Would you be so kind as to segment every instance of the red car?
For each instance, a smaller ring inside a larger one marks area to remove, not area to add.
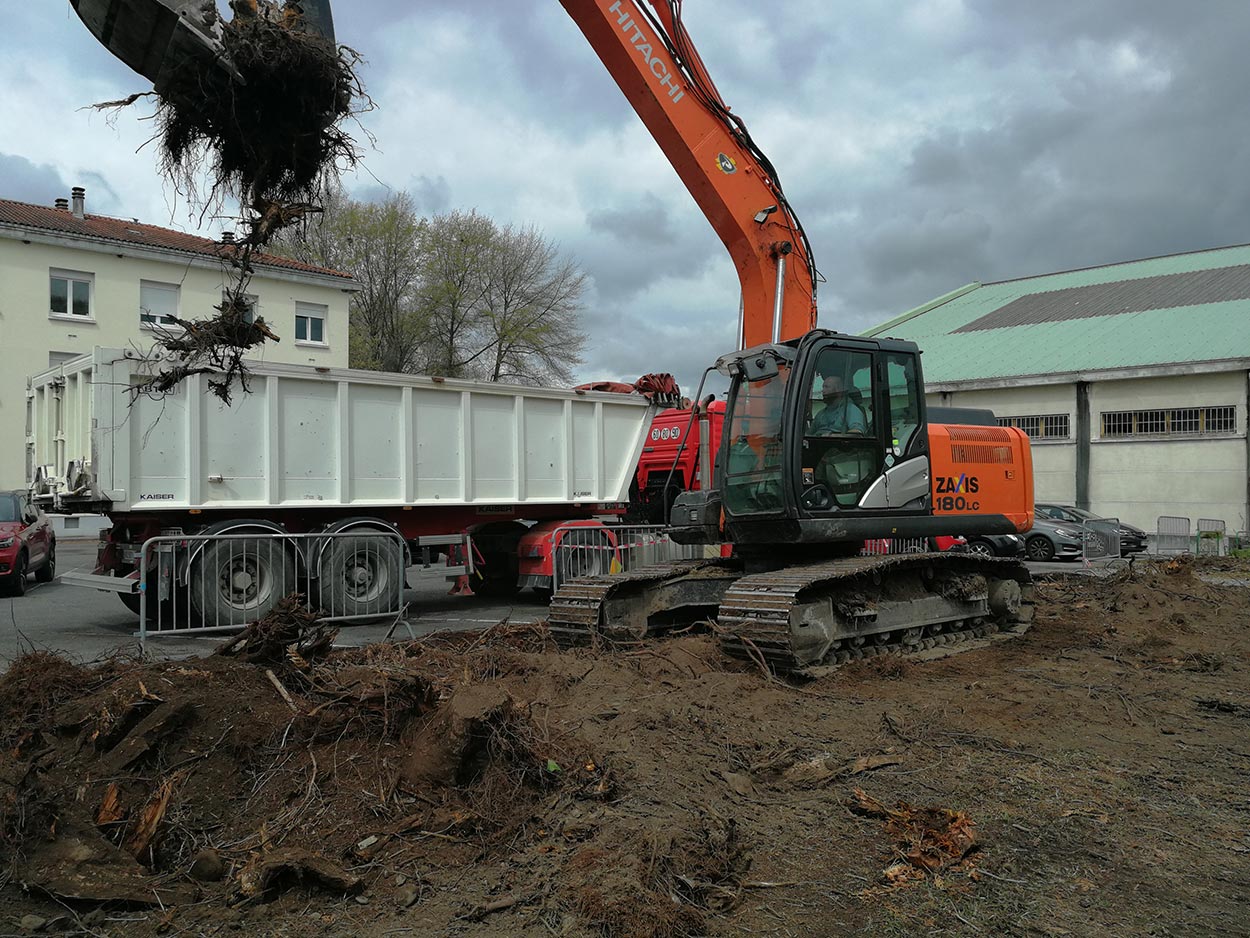
[[[55,577],[55,539],[51,523],[41,510],[33,504],[25,491],[0,492],[0,590],[16,595],[25,594],[27,574],[33,572],[38,582],[49,582]]]

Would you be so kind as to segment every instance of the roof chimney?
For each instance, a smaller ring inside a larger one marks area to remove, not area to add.
[[[85,189],[82,187],[73,187],[71,191],[72,205],[72,212],[75,217],[80,218],[84,218],[85,210]]]
[[[223,231],[221,235],[221,240],[223,244],[230,244],[234,243],[234,231]]]
[[[54,203],[54,207],[59,210],[68,211],[69,209],[69,200],[65,198],[57,198]]]

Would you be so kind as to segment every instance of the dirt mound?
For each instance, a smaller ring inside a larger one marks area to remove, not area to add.
[[[712,636],[687,636],[622,653],[555,650],[541,627],[509,627],[309,656],[298,653],[307,632],[255,629],[239,646],[258,652],[171,663],[118,663],[93,671],[42,658],[26,662],[0,682],[0,698],[25,728],[0,755],[1,858],[9,876],[0,893],[0,924],[32,916],[90,929],[69,917],[126,905],[127,934],[206,933],[232,927],[263,934],[639,937],[757,934],[1016,933],[1026,921],[1048,934],[1233,933],[1250,917],[1250,900],[1209,887],[1213,877],[1250,882],[1244,787],[1250,656],[1250,590],[1218,586],[1190,563],[1138,564],[1110,578],[1068,577],[1040,583],[1037,623],[1019,639],[934,662],[848,667],[819,682],[790,686],[720,654]],[[61,688],[37,700],[41,673]]]

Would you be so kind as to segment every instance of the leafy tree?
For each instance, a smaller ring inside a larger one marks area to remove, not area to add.
[[[418,298],[424,262],[422,253],[424,220],[419,217],[408,194],[402,191],[376,202],[353,201],[338,191],[325,201],[323,214],[298,235],[284,233],[275,249],[298,260],[351,274],[361,289],[351,297],[349,331],[349,364],[353,367],[402,372],[417,371],[424,363],[423,347],[427,327]]]

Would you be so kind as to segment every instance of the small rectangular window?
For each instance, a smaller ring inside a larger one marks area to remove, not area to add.
[[[92,314],[91,306],[94,277],[92,273],[52,269],[50,273],[50,304],[49,311],[51,316],[90,318]]]
[[[142,323],[157,325],[173,325],[178,314],[180,289],[178,285],[151,281],[140,280],[140,319]]]
[[[1236,405],[1213,406],[1106,412],[1101,413],[1103,438],[1144,437],[1177,437],[1228,434],[1236,432]]]
[[[296,302],[295,333],[296,341],[305,342],[312,344],[326,344],[326,332],[325,323],[329,307],[319,304]]]
[[[1070,438],[1070,414],[1049,414],[1006,417],[997,418],[999,426],[1019,428],[1032,439],[1053,440],[1065,440]]]
[[[249,323],[254,322],[256,318],[260,315],[259,302],[258,296],[253,294],[239,294],[238,299],[244,307],[243,318],[245,322]],[[223,291],[222,298],[222,303],[223,309],[228,304],[232,302],[232,296],[228,291]]]

